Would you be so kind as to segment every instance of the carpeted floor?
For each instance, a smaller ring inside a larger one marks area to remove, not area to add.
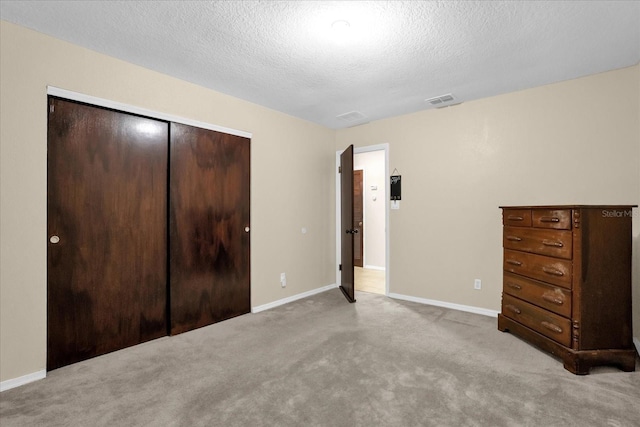
[[[386,298],[378,294],[358,293],[356,304],[348,304],[338,289],[333,290],[258,314],[247,315],[170,338],[164,338],[47,373],[47,378],[0,394],[0,423],[2,427],[21,426],[483,426],[640,426],[640,371],[626,374],[614,368],[596,368],[587,376],[575,376],[563,369],[561,362],[509,334],[498,332],[494,318]]]

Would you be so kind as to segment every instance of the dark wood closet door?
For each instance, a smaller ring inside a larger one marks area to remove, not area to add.
[[[170,133],[170,279],[171,333],[176,334],[250,312],[250,139],[180,124],[172,123]]]
[[[351,145],[340,155],[341,207],[341,222],[340,226],[341,230],[341,290],[349,302],[355,302],[354,275],[354,263],[353,259],[354,245],[354,233],[358,230],[353,228],[354,209],[353,164],[353,145]]]
[[[167,170],[168,130],[167,123],[49,97],[48,137],[48,268],[47,369],[53,369],[166,335]]]

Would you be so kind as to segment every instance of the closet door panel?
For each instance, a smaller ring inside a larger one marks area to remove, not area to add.
[[[166,305],[167,189],[168,123],[50,97],[48,136],[48,204],[47,369],[53,369],[166,335],[167,331]]]
[[[171,333],[176,334],[250,312],[250,193],[250,139],[180,124],[170,123],[170,215],[169,240],[170,312]]]

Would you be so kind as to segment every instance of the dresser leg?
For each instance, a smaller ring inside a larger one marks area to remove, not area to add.
[[[635,353],[632,358],[631,356],[630,356],[620,362],[619,365],[620,369],[625,372],[631,372],[635,371],[636,360],[635,359]]]
[[[565,369],[577,375],[588,375],[591,368],[593,367],[606,365],[615,366],[625,372],[631,372],[635,371],[635,353],[631,350],[593,350],[589,351],[584,351],[570,352],[562,356]]]
[[[507,324],[507,321],[504,320],[506,319],[500,312],[498,315],[498,330],[504,332],[508,332],[509,330],[509,328]]]
[[[570,372],[576,375],[588,375],[591,367],[592,366],[571,353],[564,358],[563,363],[564,368]]]

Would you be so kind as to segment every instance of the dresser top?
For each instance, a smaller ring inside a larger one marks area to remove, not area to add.
[[[499,206],[499,208],[504,209],[624,209],[637,208],[639,205],[541,205],[539,206]]]

